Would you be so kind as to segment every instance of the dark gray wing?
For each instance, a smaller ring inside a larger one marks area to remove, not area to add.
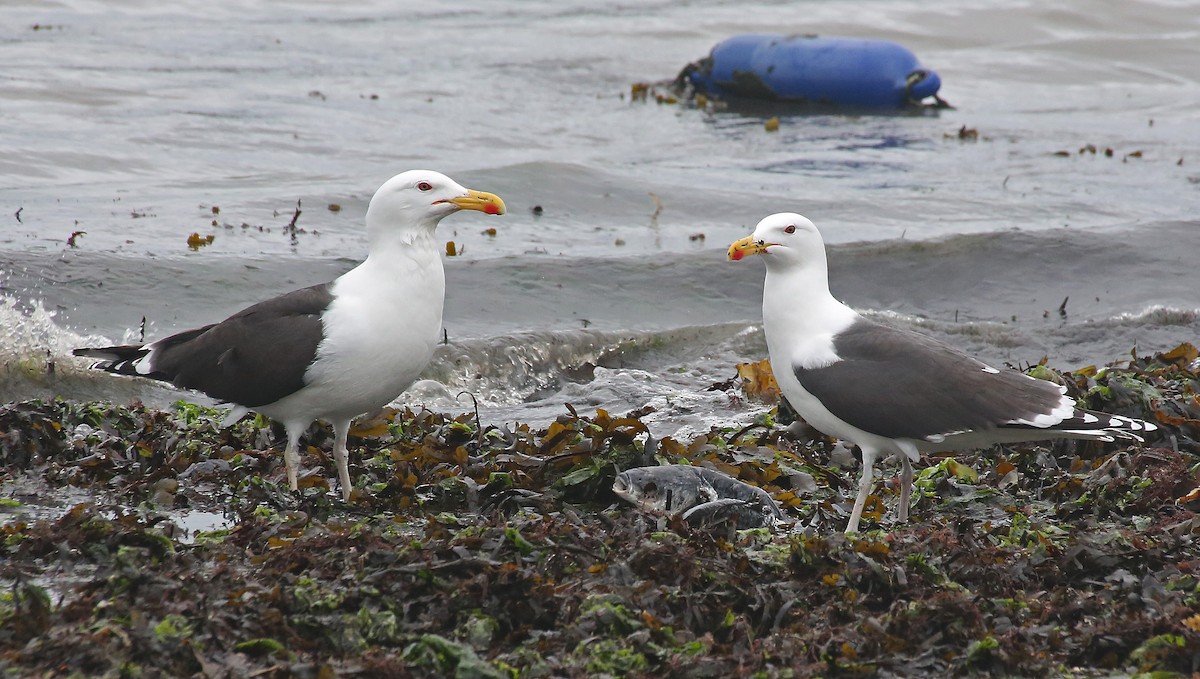
[[[252,408],[272,403],[304,387],[304,374],[316,355],[317,348],[323,337],[322,314],[334,298],[327,283],[298,290],[251,306],[219,323],[180,333],[156,342],[151,377],[169,381],[180,387],[201,391],[214,398]]]
[[[803,388],[822,402],[835,416],[860,429],[886,437],[919,439],[954,432],[994,429],[1013,419],[1029,419],[1054,410],[1061,402],[1061,393],[1056,385],[1008,369],[993,372],[978,361],[941,342],[914,332],[893,328],[861,318],[834,339],[835,352],[843,360],[818,369],[792,368]]]

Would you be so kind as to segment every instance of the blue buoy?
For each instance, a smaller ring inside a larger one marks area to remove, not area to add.
[[[724,99],[736,98],[859,108],[903,108],[921,104],[931,96],[943,108],[946,104],[936,96],[941,80],[934,71],[922,67],[913,53],[897,43],[880,40],[770,34],[745,34],[732,37],[716,45],[708,57],[688,66],[680,75],[697,92]]]

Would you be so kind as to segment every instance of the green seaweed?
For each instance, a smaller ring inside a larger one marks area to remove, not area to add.
[[[34,492],[13,493],[0,533],[0,661],[16,675],[93,676],[196,676],[235,666],[244,674],[296,673],[431,677],[648,676],[1032,676],[1190,673],[1200,657],[1199,503],[1188,496],[1200,485],[1200,383],[1189,351],[1140,357],[1125,367],[1057,373],[1069,391],[1116,413],[1155,420],[1170,439],[1114,443],[1021,444],[920,459],[910,521],[894,520],[899,490],[892,469],[881,467],[859,536],[840,533],[856,490],[857,470],[829,464],[830,440],[780,425],[785,416],[760,416],[750,427],[718,427],[686,437],[653,438],[637,414],[585,413],[569,408],[548,426],[479,424],[472,413],[390,412],[362,424],[349,440],[358,492],[348,505],[330,491],[332,433],[318,424],[307,432],[302,492],[288,490],[277,438],[265,419],[248,417],[222,430],[217,411],[180,404],[166,413],[136,405],[35,401],[0,406],[0,430],[22,434],[0,438],[1,461],[43,492],[84,492],[94,500],[35,518]],[[794,524],[785,530],[704,530],[618,503],[610,488],[616,472],[654,459],[715,469],[773,494]],[[187,538],[176,526],[177,508],[225,514],[230,527]]]

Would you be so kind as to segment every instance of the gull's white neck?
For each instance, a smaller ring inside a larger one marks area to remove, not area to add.
[[[798,364],[808,369],[827,365],[837,359],[832,346],[833,336],[849,327],[859,316],[854,310],[835,299],[829,291],[826,261],[822,258],[796,266],[784,266],[780,263],[768,263],[764,287],[763,312],[764,330],[773,365]]]
[[[402,252],[412,246],[419,247],[427,245],[433,248],[433,237],[438,223],[443,215],[428,215],[417,223],[401,225],[397,223],[399,216],[383,208],[375,209],[373,204],[368,210],[366,218],[369,252],[372,256],[378,253],[384,255]]]
[[[368,255],[364,261],[338,279],[342,286],[364,291],[372,290],[384,295],[400,292],[442,298],[444,289],[442,261],[431,230],[408,231],[400,238],[387,233],[373,232]]]

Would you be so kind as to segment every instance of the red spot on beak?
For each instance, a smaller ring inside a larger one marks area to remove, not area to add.
[[[499,210],[497,206],[493,204],[487,204],[484,209],[485,214],[494,215],[499,214]]]
[[[744,252],[740,250],[735,250],[730,254],[730,259],[737,261],[744,257]]]

